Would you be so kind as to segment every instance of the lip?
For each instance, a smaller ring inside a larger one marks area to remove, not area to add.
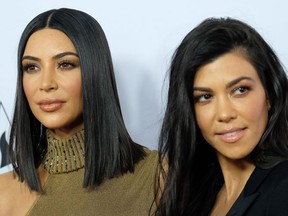
[[[216,133],[216,136],[222,141],[228,143],[232,143],[236,142],[242,138],[245,134],[246,132],[246,128],[234,128],[227,130]]]
[[[62,107],[65,102],[63,100],[55,99],[44,99],[46,100],[42,100],[37,103],[40,109],[45,112],[54,112],[58,110]]]

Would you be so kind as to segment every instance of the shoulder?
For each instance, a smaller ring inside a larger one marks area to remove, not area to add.
[[[273,191],[275,188],[283,182],[287,182],[288,180],[288,161],[283,161],[274,166],[274,167],[267,169],[256,168],[251,179],[250,180],[248,187],[248,191],[253,191],[260,186],[259,190],[265,192],[265,193]],[[285,186],[285,185],[286,184],[282,185]],[[287,186],[288,188],[288,183]]]
[[[151,164],[149,165],[153,166],[157,165],[158,161],[158,151],[154,150],[146,149],[144,149],[145,153],[145,156],[143,160],[143,163],[147,164]]]
[[[0,215],[22,215],[27,212],[30,207],[36,198],[37,194],[36,192],[31,192],[28,186],[24,183],[19,181],[18,177],[16,175],[13,171],[11,171],[0,175],[0,195],[1,193],[0,200]]]
[[[22,185],[24,183],[21,183],[16,175],[13,171],[11,171],[0,175],[0,193],[1,191],[0,202],[2,203],[4,197],[6,202],[10,197],[15,196],[15,192],[17,192]]]
[[[272,180],[272,179],[278,182],[279,183],[286,180],[287,182],[288,178],[288,160],[281,162],[272,168],[271,167],[271,172],[269,173],[268,178]]]
[[[281,187],[282,189],[286,188],[284,189],[288,190],[288,160],[280,163],[274,167],[273,166],[272,170],[267,178],[270,179],[271,184],[273,181],[274,185],[273,185],[276,191],[278,189]],[[286,196],[288,197],[288,193]]]
[[[287,206],[288,200],[288,161],[284,161],[272,168],[272,170],[266,180],[268,182],[267,186],[270,186],[270,192],[267,194],[269,198],[268,197],[269,202],[267,204],[267,211],[274,215],[288,215],[288,204]],[[268,191],[269,191],[268,187],[266,187]]]
[[[148,160],[154,160],[158,159],[158,151],[154,150],[152,150],[145,148],[144,151]]]
[[[0,175],[0,195],[1,193],[0,200],[0,215],[5,212],[5,213],[10,212],[10,210],[12,207],[13,198],[15,195],[15,190],[17,186],[16,186],[18,181],[12,171],[5,173]]]
[[[146,148],[144,149],[145,155],[145,157],[136,164],[135,168],[135,172],[142,172],[140,173],[146,172],[152,174],[154,174],[156,172],[156,168],[158,163],[158,152],[155,150],[151,150]]]
[[[14,185],[17,180],[17,178],[15,176],[13,171],[9,171],[11,172],[5,172],[7,173],[0,174],[0,188],[1,194],[4,194],[1,192],[4,192],[8,189],[13,185]]]

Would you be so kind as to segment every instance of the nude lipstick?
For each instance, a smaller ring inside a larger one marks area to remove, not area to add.
[[[58,110],[63,106],[64,102],[64,101],[56,99],[45,99],[47,100],[42,100],[37,103],[42,111],[47,112],[54,112]]]

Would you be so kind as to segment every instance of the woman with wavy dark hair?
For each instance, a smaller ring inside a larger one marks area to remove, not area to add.
[[[287,75],[276,54],[255,29],[243,22],[232,18],[210,18],[203,21],[184,38],[174,54],[171,65],[167,107],[160,137],[159,154],[164,184],[158,210],[158,215],[246,215],[288,215],[288,86]]]
[[[133,142],[127,131],[122,117],[109,47],[104,33],[98,22],[91,16],[79,10],[63,8],[44,12],[35,17],[26,27],[20,40],[18,51],[18,77],[16,93],[16,103],[10,138],[10,150],[14,171],[1,176],[0,181],[0,215],[56,215],[148,215],[154,196],[154,180],[157,163],[157,152],[149,150]]]

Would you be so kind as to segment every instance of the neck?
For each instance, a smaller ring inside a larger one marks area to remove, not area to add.
[[[58,139],[54,137],[52,132],[47,128],[47,153],[43,161],[44,168],[51,174],[55,174],[66,173],[70,172],[75,171],[84,167],[85,160],[84,157],[85,148],[84,147],[84,129],[67,138],[62,139]]]
[[[250,176],[255,168],[255,166],[252,162],[247,159],[236,160],[224,159],[219,159],[220,166],[223,174],[224,180],[224,184],[222,190],[225,191],[226,197],[227,200],[232,199],[239,196]]]
[[[78,126],[73,125],[71,129],[71,127],[69,128],[63,128],[53,129],[49,129],[50,133],[57,139],[63,139],[68,138],[72,136],[76,133],[84,129],[84,123],[82,122],[83,123],[76,125]]]

